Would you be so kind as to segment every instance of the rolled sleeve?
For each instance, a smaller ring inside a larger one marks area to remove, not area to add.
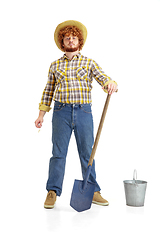
[[[51,107],[44,105],[40,103],[39,106],[39,110],[46,111],[44,112],[49,112],[51,109]]]

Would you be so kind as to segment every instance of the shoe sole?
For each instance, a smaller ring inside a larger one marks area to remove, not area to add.
[[[49,209],[53,209],[55,205],[56,204],[52,205],[44,205],[44,208]]]
[[[108,203],[99,203],[101,202],[92,201],[92,203],[103,206],[108,206],[110,204]]]

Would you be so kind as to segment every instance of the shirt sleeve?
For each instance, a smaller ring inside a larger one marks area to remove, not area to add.
[[[112,79],[104,73],[101,67],[93,60],[92,61],[92,75],[101,86],[104,86],[105,85],[107,81],[112,81]]]
[[[48,74],[48,80],[45,88],[42,95],[41,102],[39,105],[39,110],[40,110],[44,111],[49,112],[51,108],[50,106],[52,101],[53,95],[55,88],[55,77],[53,72],[52,71],[51,66],[50,66]]]

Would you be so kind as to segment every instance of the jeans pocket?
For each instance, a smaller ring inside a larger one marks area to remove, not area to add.
[[[82,111],[83,109],[83,112],[91,114],[92,113],[91,104],[85,104],[81,105],[81,107]]]
[[[60,111],[64,108],[65,104],[59,102],[55,102],[54,107],[54,111]]]

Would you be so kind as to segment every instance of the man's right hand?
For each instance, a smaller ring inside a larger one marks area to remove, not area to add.
[[[38,128],[41,128],[42,127],[43,119],[44,116],[46,112],[45,111],[41,111],[40,109],[39,116],[35,122],[35,126]]]

